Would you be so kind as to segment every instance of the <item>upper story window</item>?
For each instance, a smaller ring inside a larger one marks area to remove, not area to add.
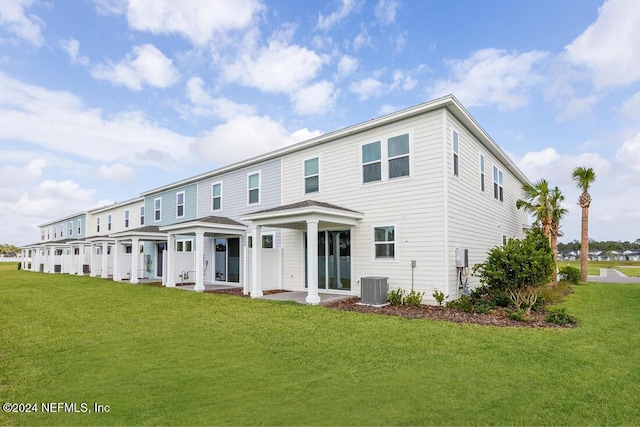
[[[176,218],[179,218],[184,217],[185,213],[185,193],[184,191],[176,194]]]
[[[314,158],[305,160],[304,164],[305,194],[319,192],[319,157]]]
[[[96,232],[100,233],[100,217],[97,217],[96,220]]]
[[[73,235],[73,221],[70,221],[69,224],[69,230],[68,235],[71,236]]]
[[[142,206],[140,208],[140,225],[143,226],[145,221],[145,208],[146,207]]]
[[[107,230],[110,231],[111,231],[112,227],[112,216],[110,213],[107,218]]]
[[[64,225],[62,224],[61,223],[59,227],[60,233],[60,237],[64,237]]]
[[[453,131],[452,146],[453,144],[453,172],[454,176],[459,176],[459,137],[457,132]]]
[[[391,225],[389,226],[382,226],[374,227],[374,251],[376,259],[395,259],[395,226]]]
[[[54,239],[58,238],[57,237],[57,225],[54,225],[54,229],[53,227],[54,233],[53,231]]]
[[[41,231],[41,240],[43,240],[44,242],[45,238],[45,231],[43,228]]]
[[[260,203],[260,172],[248,175],[248,204]]]
[[[503,202],[503,172],[496,166],[494,166],[493,169],[494,192],[494,198]]]
[[[50,238],[50,228],[47,228],[47,240],[51,239]]]
[[[124,215],[124,227],[127,228],[129,227],[130,221],[130,212],[129,210],[125,210]]]
[[[410,175],[410,144],[409,135],[408,133],[362,145],[362,171],[363,183],[380,181],[402,177]]]
[[[82,221],[83,220],[79,219],[77,221],[77,234],[79,235],[83,234],[81,233],[82,227]]]
[[[479,166],[480,172],[480,188],[482,192],[485,192],[485,158],[483,154],[480,154],[480,162]]]
[[[157,197],[154,201],[154,221],[161,221],[161,211],[162,199]]]
[[[212,209],[213,211],[222,209],[222,183],[215,183],[213,184],[212,185]]]

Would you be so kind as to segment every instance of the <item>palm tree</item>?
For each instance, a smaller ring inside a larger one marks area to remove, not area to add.
[[[580,257],[581,261],[580,274],[580,281],[586,282],[587,280],[589,243],[588,238],[588,223],[589,209],[592,199],[588,191],[591,185],[596,180],[596,174],[592,168],[577,167],[573,170],[572,177],[578,187],[582,192],[579,198],[578,204],[582,209],[581,234],[581,253]]]
[[[558,187],[555,187],[553,191],[551,192],[548,200],[550,207],[550,235],[551,247],[553,251],[554,261],[553,285],[557,285],[557,268],[558,248],[557,243],[559,235],[561,235],[560,230],[560,222],[564,216],[569,212],[560,205],[564,201],[564,197]]]

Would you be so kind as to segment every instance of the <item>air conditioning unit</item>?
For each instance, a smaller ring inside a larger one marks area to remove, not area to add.
[[[388,291],[388,277],[363,277],[361,280],[361,303],[371,305],[385,305],[388,301],[387,297]]]

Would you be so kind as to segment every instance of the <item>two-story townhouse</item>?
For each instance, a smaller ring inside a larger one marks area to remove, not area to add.
[[[111,237],[111,235],[139,228],[144,219],[140,214],[144,207],[144,200],[141,196],[133,199],[93,209],[87,212],[86,221],[86,234],[83,244],[79,245],[85,255],[84,261],[89,265],[90,276],[111,277],[115,280],[129,279],[132,275],[132,253],[141,253],[137,247],[135,251],[132,246]]]
[[[279,151],[282,162],[282,205],[274,209],[257,210],[242,217],[258,230],[266,226],[283,228],[283,290],[308,290],[307,303],[319,303],[318,291],[359,294],[362,277],[386,277],[390,287],[425,292],[425,300],[433,300],[432,293],[439,290],[454,300],[466,285],[476,285],[469,276],[469,267],[484,260],[489,249],[504,242],[508,237],[522,237],[527,223],[527,214],[516,209],[515,203],[527,178],[452,95],[303,142]],[[261,295],[260,280],[256,277],[252,294]],[[253,270],[260,271],[260,255],[253,257]]]

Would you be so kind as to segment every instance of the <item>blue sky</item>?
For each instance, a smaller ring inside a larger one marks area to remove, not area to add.
[[[223,0],[0,0],[0,242],[26,244],[38,241],[37,224],[98,206],[135,197],[141,192],[298,141],[453,93],[531,180],[546,178],[563,190],[570,213],[563,225],[564,241],[579,239],[580,215],[578,192],[570,178],[574,166],[594,167],[598,178],[592,189],[591,237],[598,240],[635,240],[640,238],[640,4],[635,0],[438,1],[366,0],[295,1]]]

